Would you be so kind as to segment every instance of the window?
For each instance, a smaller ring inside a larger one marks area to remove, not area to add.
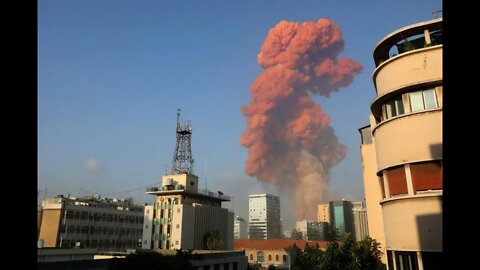
[[[394,98],[395,99],[390,100],[384,104],[383,109],[384,110],[386,119],[387,119],[400,115],[404,114],[404,109],[402,97],[401,95],[398,96]]]
[[[260,250],[257,254],[257,262],[264,262],[264,253],[261,251]]]
[[[389,188],[390,196],[393,196],[401,194],[408,194],[408,190],[406,181],[406,177],[405,173],[404,166],[402,166],[392,169],[388,169],[385,171],[386,175],[387,175]]]
[[[441,252],[422,252],[422,257],[423,265],[424,269],[442,269],[443,263],[443,253]]]
[[[415,192],[422,191],[433,190],[437,190],[442,189],[443,185],[442,178],[442,169],[440,161],[436,161],[434,162],[428,162],[412,164],[410,166],[411,171],[413,188]]]
[[[403,252],[395,251],[397,270],[418,270],[418,266],[416,252]]]
[[[253,254],[250,254],[250,260],[253,261]]]
[[[279,255],[278,254],[276,255],[275,256],[276,261],[279,261]]]
[[[429,109],[433,109],[438,107],[437,99],[435,91],[435,88],[419,91],[409,93],[411,109],[412,112],[424,110]]]
[[[271,261],[272,259],[272,257],[270,253],[268,256],[268,261]]]
[[[283,261],[286,262],[287,260],[287,255],[283,255]]]

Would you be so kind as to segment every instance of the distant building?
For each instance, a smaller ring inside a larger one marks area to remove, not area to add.
[[[183,174],[167,175],[162,177],[162,184],[160,188],[155,187],[147,189],[147,194],[156,195],[155,204],[151,207],[145,209],[144,239],[143,237],[142,247],[148,249],[206,249],[206,235],[211,232],[218,231],[221,243],[219,249],[226,250],[233,250],[233,222],[234,218],[233,213],[222,207],[221,202],[230,201],[230,197],[225,195],[221,192],[202,191],[198,190],[198,177],[192,174],[181,173]]]
[[[329,204],[320,204],[318,205],[317,216],[317,221],[320,222],[325,222],[330,223],[330,217],[329,208]]]
[[[292,235],[292,230],[284,230],[283,233],[283,238],[286,239],[291,239]]]
[[[379,240],[386,257],[387,269],[441,269],[443,254],[443,210],[443,81],[443,18],[416,23],[400,28],[387,35],[378,42],[373,51],[374,66],[373,79],[376,95],[370,106],[371,112],[369,125],[359,129],[361,136],[361,149],[365,196],[368,212],[368,221],[370,236]]]
[[[368,232],[368,227],[367,210],[365,207],[363,202],[352,202],[352,208],[353,220],[355,231],[355,237],[356,241],[361,241],[364,237],[369,235]]]
[[[246,221],[242,218],[239,216],[237,216],[234,221],[234,239],[244,239],[248,238],[247,227]]]
[[[324,240],[324,231],[326,222],[318,222],[303,220],[301,221],[297,221],[296,224],[296,231],[300,232],[303,240],[311,241],[312,240]]]
[[[338,231],[338,235],[341,239],[345,233],[351,233],[354,238],[354,234],[353,215],[352,210],[352,206],[351,202],[346,200],[340,201],[330,201],[329,206],[331,225],[335,227]]]
[[[38,240],[46,248],[50,247],[69,248],[76,246],[87,248],[96,248],[102,250],[116,250],[120,251],[139,247],[139,240],[141,241],[142,234],[143,214],[143,206],[138,206],[134,205],[132,200],[123,200],[104,198],[98,196],[94,196],[87,198],[64,197],[60,195],[56,198],[47,198],[42,201],[42,213],[40,229]]]
[[[249,239],[280,239],[281,237],[280,203],[279,197],[268,194],[254,194],[249,196]]]
[[[273,265],[280,269],[290,269],[294,262],[296,255],[292,249],[293,245],[302,250],[304,250],[307,243],[312,247],[318,245],[320,249],[325,250],[328,242],[320,241],[292,240],[288,239],[257,240],[245,239],[235,239],[235,250],[243,250],[248,259],[248,264],[260,264],[266,269],[269,265]]]

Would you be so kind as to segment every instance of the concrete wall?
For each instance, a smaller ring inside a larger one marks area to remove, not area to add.
[[[57,242],[60,226],[62,215],[61,209],[44,209],[43,212],[42,222],[40,228],[39,239],[43,239],[44,243],[44,247],[56,247],[58,243]]]
[[[364,185],[364,189],[366,201],[366,206],[368,213],[367,219],[368,221],[368,229],[370,237],[378,241],[381,245],[381,251],[383,252],[382,261],[386,264],[386,249],[382,210],[380,202],[383,198],[379,179],[376,175],[376,160],[374,144],[362,144],[361,147],[362,162]]]
[[[142,236],[142,248],[146,249],[150,249],[152,244],[152,242],[151,244],[152,239],[153,221],[154,207],[153,205],[147,205],[149,206],[145,206],[144,213],[143,233]]]
[[[381,96],[395,90],[417,84],[427,82],[438,81],[442,80],[442,45],[433,46],[403,53],[384,62],[374,71],[373,79],[376,86],[377,95]]]
[[[436,109],[427,112],[423,111],[411,114],[407,114],[391,120],[387,120],[377,125],[373,131],[377,162],[377,172],[381,171],[392,166],[419,161],[433,160],[442,158],[442,109]]]
[[[418,195],[414,196],[388,200],[382,202],[383,214],[387,249],[401,250],[442,251],[442,232],[443,228],[442,215],[442,194],[438,195],[423,195],[423,197]]]

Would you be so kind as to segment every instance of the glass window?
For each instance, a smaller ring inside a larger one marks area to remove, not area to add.
[[[410,93],[410,98],[411,110],[412,112],[417,111],[423,110],[424,109],[422,93],[421,91],[417,91],[419,92],[414,92]]]
[[[443,185],[442,178],[442,169],[440,161],[433,161],[435,162],[416,163],[410,165],[413,187],[416,192],[421,191],[433,190],[437,190],[442,189]]]
[[[397,265],[397,270],[418,270],[418,266],[416,252],[401,252],[397,251],[395,252]]]
[[[264,262],[264,253],[261,251],[260,250],[257,254],[257,262]]]
[[[431,89],[423,91],[423,95],[425,103],[425,109],[433,109],[438,107],[436,98],[435,89]]]
[[[400,95],[391,100],[390,100],[384,104],[384,107],[386,119],[392,118],[393,117],[404,114],[404,108],[403,103],[402,96]]]

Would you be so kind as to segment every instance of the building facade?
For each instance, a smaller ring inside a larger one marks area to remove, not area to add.
[[[325,222],[330,223],[330,217],[329,208],[329,204],[320,204],[318,205],[317,214],[317,221],[320,222]]]
[[[65,197],[61,195],[54,198],[47,198],[42,201],[42,215],[38,239],[44,247],[69,248],[76,246],[87,248],[96,248],[102,250],[122,251],[122,250],[138,248],[142,237],[143,211],[143,206],[135,206],[131,200],[123,200],[103,198],[96,196],[84,198]]]
[[[245,220],[239,216],[237,216],[234,221],[234,239],[244,239],[248,238],[248,230],[247,225]]]
[[[307,243],[311,247],[318,245],[320,249],[325,250],[328,243],[323,241],[290,240],[286,239],[258,240],[244,239],[236,239],[235,242],[234,249],[244,251],[248,259],[248,263],[252,265],[256,265],[260,264],[266,270],[271,264],[279,269],[291,269],[295,262],[297,255],[292,247],[295,246],[303,251]]]
[[[376,67],[373,76],[374,84],[377,96],[371,104],[370,126],[360,129],[362,140],[362,159],[364,170],[364,182],[367,205],[369,226],[373,225],[376,235],[382,227],[386,252],[388,269],[439,269],[442,256],[442,193],[443,189],[442,166],[442,102],[443,98],[442,75],[442,55],[443,51],[442,24],[444,19],[440,18],[403,27],[389,34],[376,45],[373,56]],[[374,237],[372,229],[369,234]]]
[[[155,204],[151,207],[145,208],[144,239],[143,237],[142,247],[148,249],[207,249],[207,234],[214,232],[218,232],[220,243],[218,248],[224,250],[233,250],[233,213],[222,207],[221,202],[230,201],[230,197],[225,195],[221,192],[202,191],[198,190],[198,177],[192,174],[184,174],[167,175],[162,178],[162,184],[159,188],[155,187],[147,189],[147,194],[156,195]]]
[[[282,232],[280,216],[280,201],[278,196],[267,194],[254,194],[249,196],[249,239],[254,239],[258,240],[263,239],[278,239],[282,238]]]
[[[353,217],[352,206],[351,202],[346,200],[341,201],[330,201],[329,204],[330,217],[331,225],[335,227],[338,231],[338,235],[341,239],[346,233],[351,233],[354,238],[355,234],[353,222]]]
[[[364,206],[364,202],[352,202],[352,208],[353,220],[355,232],[355,237],[356,241],[360,241],[370,234],[368,234],[368,223],[367,210]]]
[[[326,222],[319,222],[303,220],[301,221],[297,221],[296,224],[296,231],[301,233],[301,236],[303,240],[311,241],[312,240],[320,241],[325,239],[324,236],[324,231]]]

